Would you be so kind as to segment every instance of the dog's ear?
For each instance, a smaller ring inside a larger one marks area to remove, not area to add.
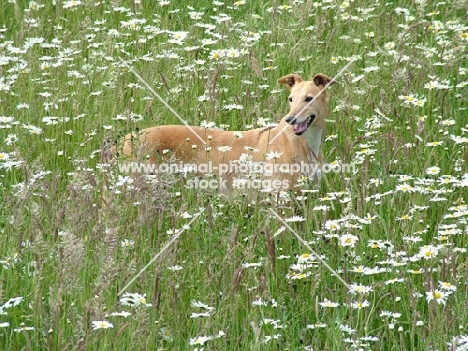
[[[330,85],[337,84],[337,82],[333,79],[323,74],[316,74],[312,79],[316,86],[324,86],[328,84]]]
[[[287,85],[287,86],[291,91],[291,89],[294,85],[303,81],[302,77],[301,77],[297,74],[289,74],[279,79],[278,82],[279,83]]]

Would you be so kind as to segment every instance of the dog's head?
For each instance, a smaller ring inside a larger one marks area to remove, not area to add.
[[[287,86],[290,91],[289,99],[290,109],[288,116],[286,116],[286,122],[292,125],[295,135],[302,135],[313,124],[317,124],[324,120],[328,112],[328,102],[326,98],[326,89],[327,87],[338,82],[323,74],[318,74],[313,77],[311,81],[304,81],[298,74],[288,74],[277,81]]]

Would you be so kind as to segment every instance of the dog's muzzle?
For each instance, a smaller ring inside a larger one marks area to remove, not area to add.
[[[289,116],[286,118],[286,122],[291,125],[293,125],[293,130],[295,134],[299,136],[301,135],[308,129],[315,119],[316,116],[314,114],[309,116],[308,116],[306,120],[305,121],[301,123],[297,123],[297,118],[294,116]]]

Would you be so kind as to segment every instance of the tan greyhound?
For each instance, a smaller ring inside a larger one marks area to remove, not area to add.
[[[292,189],[301,175],[292,165],[298,166],[306,164],[320,165],[323,161],[322,145],[325,135],[325,119],[330,111],[324,87],[337,83],[325,74],[317,74],[309,81],[304,81],[298,74],[288,74],[277,81],[287,86],[289,90],[290,111],[277,126],[238,132],[220,130],[194,126],[170,125],[152,127],[142,130],[138,135],[132,133],[125,136],[123,154],[134,160],[141,159],[143,155],[148,156],[150,164],[162,164],[169,154],[179,163],[191,164],[191,167],[204,165],[205,173],[209,164],[210,172],[229,179],[229,185],[242,172],[245,179],[251,177],[251,171],[243,172],[239,165],[243,163],[253,163],[261,165],[268,165],[268,179],[280,180],[282,189]],[[319,176],[319,174],[310,173],[305,176]],[[205,140],[205,145],[201,140]]]

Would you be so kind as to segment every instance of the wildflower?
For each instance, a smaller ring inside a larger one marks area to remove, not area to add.
[[[327,327],[327,325],[323,323],[317,323],[315,324],[311,324],[306,326],[306,329],[310,329],[325,328]]]
[[[406,271],[409,273],[417,275],[423,274],[426,271],[422,268],[419,269],[411,270]]]
[[[444,126],[450,126],[455,125],[455,120],[453,119],[448,119],[450,120],[445,120],[440,123]]]
[[[280,338],[282,336],[279,334],[275,334],[272,336],[265,336],[263,340],[263,343],[266,343],[274,339],[276,340]]]
[[[440,168],[436,166],[433,166],[426,169],[426,174],[431,175],[435,175],[439,174],[440,170]]]
[[[159,330],[159,334],[164,340],[172,342],[173,340],[173,338],[171,332],[166,329],[168,328],[163,327]],[[195,350],[197,350],[196,348]]]
[[[301,273],[291,272],[286,275],[287,279],[295,280],[299,280],[307,278],[311,275],[311,272]]]
[[[400,217],[395,218],[400,221],[405,220],[409,220],[413,218],[413,217],[407,214],[404,215]]]
[[[389,269],[383,268],[377,266],[373,268],[366,268],[363,273],[363,274],[367,275],[371,275],[378,274],[390,271]]]
[[[325,298],[325,299],[323,302],[319,302],[319,304],[323,307],[328,307],[332,308],[339,307],[339,303],[329,301],[329,300]]]
[[[409,175],[400,175],[398,179],[399,181],[403,181],[405,182],[409,180],[413,179],[413,176]]]
[[[350,17],[349,13],[345,12],[347,13],[342,13],[341,15],[341,19],[344,20],[349,20],[350,18]]]
[[[190,345],[204,345],[207,341],[211,340],[211,337],[209,335],[208,337],[204,336],[199,336],[201,337],[191,338],[190,341]]]
[[[127,28],[133,30],[138,30],[141,28],[141,24],[147,23],[145,19],[137,19],[133,18],[135,19],[131,19],[128,21],[121,21],[121,27]]]
[[[369,178],[369,183],[375,186],[379,186],[379,185],[383,184],[383,180],[382,180],[378,178],[371,178],[370,180]]]
[[[356,83],[359,82],[363,77],[364,79],[364,75],[357,75],[359,76],[355,76],[351,81],[352,83]]]
[[[134,241],[132,240],[124,239],[124,240],[120,242],[121,246],[121,247],[126,248],[133,247],[134,243]]]
[[[379,66],[369,66],[371,67],[367,67],[362,70],[366,73],[377,71],[381,69],[380,68]]]
[[[193,300],[191,303],[191,307],[198,308],[203,308],[209,311],[214,311],[215,309],[216,308],[207,305],[199,301]]]
[[[92,326],[93,330],[102,329],[106,329],[113,328],[113,325],[110,323],[106,321],[92,321]]]
[[[203,102],[210,101],[210,100],[209,96],[205,95],[202,95],[200,96],[196,99],[200,102]]]
[[[292,216],[294,217],[286,218],[285,221],[288,222],[301,222],[307,220],[301,216]]]
[[[170,89],[169,90],[169,94],[174,95],[175,95],[179,94],[182,90],[183,89],[179,87],[175,87]]]
[[[384,282],[386,286],[387,285],[394,284],[394,283],[399,282],[404,282],[404,279],[402,278],[393,278],[395,279],[391,279]]]
[[[232,110],[236,110],[234,109],[241,110],[243,109],[243,106],[238,104],[230,104],[223,106],[223,109],[231,111]]]
[[[369,301],[365,300],[362,302],[355,302],[351,303],[350,307],[355,308],[360,310],[360,309],[365,307],[369,307],[370,305]]]
[[[232,150],[232,147],[228,146],[220,146],[216,149],[219,149],[217,150],[224,153]]]
[[[82,4],[82,2],[80,1],[74,0],[70,0],[72,1],[67,1],[63,3],[62,8],[67,9],[65,8],[70,8],[78,6]]]
[[[430,82],[425,84],[424,87],[425,88],[429,90],[435,89],[442,88],[442,87],[441,83],[437,80],[431,80]]]
[[[354,235],[349,234],[345,234],[340,237],[340,245],[344,247],[354,247],[355,243],[358,241],[358,237]]]
[[[225,54],[226,57],[235,58],[236,58],[240,56],[240,51],[236,49],[230,49],[226,51]]]
[[[29,134],[34,134],[38,135],[42,134],[42,129],[38,127],[31,125],[27,125],[23,124],[23,128],[29,131],[31,133]]]
[[[171,33],[172,37],[168,42],[173,43],[182,44],[182,41],[185,40],[189,33],[189,32],[180,31],[176,31]]]
[[[19,328],[16,328],[15,327],[14,332],[19,332],[28,331],[35,330],[35,328],[33,327],[29,327],[23,326]]]
[[[413,187],[406,183],[401,184],[397,185],[396,190],[399,191],[406,192],[410,192],[410,193],[415,191],[415,189]]]
[[[214,122],[210,122],[203,120],[202,122],[201,120],[200,127],[205,128],[207,129],[212,128],[216,126],[216,123]]]
[[[428,146],[433,146],[431,147],[439,146],[443,144],[443,141],[432,141],[434,142],[429,142],[425,145]]]
[[[282,153],[283,152],[274,151],[272,151],[266,154],[266,158],[264,158],[268,161],[274,159],[279,159],[281,157]]]
[[[145,299],[146,294],[142,295],[138,293],[124,293],[122,298],[120,299],[120,303],[123,305],[132,306],[137,307],[135,306],[146,305],[144,306],[149,307],[152,305],[146,303],[146,297]]]
[[[349,292],[353,294],[359,293],[360,294],[366,294],[374,290],[373,289],[371,286],[367,286],[360,284],[354,284],[354,283],[350,285],[350,290]]]
[[[231,20],[231,17],[227,16],[229,15],[224,14],[220,14],[220,16],[210,16],[211,18],[215,20],[219,23],[226,22]]]
[[[200,20],[202,17],[204,13],[202,12],[201,12],[192,11],[188,12],[188,14],[192,20]]]
[[[242,266],[244,268],[257,268],[262,266],[264,264],[261,262],[257,262],[259,263],[243,263]]]
[[[359,267],[353,267],[351,270],[352,272],[357,273],[364,273],[370,268],[362,266],[357,266]]]
[[[461,336],[456,336],[452,338],[452,342],[450,343],[446,343],[450,346],[450,350],[460,351],[464,351],[468,350],[468,335],[459,335]]]
[[[437,255],[438,251],[438,247],[431,245],[426,245],[421,248],[419,253],[419,257],[423,258],[427,260],[431,259]]]
[[[14,117],[8,116],[0,116],[0,123],[4,124],[8,124],[13,122],[15,121]]]
[[[439,282],[439,287],[441,290],[453,292],[456,291],[456,286],[453,285],[447,282]]]
[[[268,306],[268,303],[267,302],[262,300],[262,298],[260,298],[257,300],[252,301],[252,305],[257,306]]]
[[[23,297],[16,297],[8,300],[0,309],[7,309],[13,307],[14,307],[20,304],[24,299]]]
[[[345,333],[351,334],[355,334],[356,332],[356,330],[352,329],[350,326],[341,324],[339,326],[339,330]]]
[[[242,163],[248,163],[252,161],[253,159],[252,155],[251,155],[244,153],[240,155],[239,160]]]
[[[304,263],[309,262],[314,260],[312,256],[308,253],[305,253],[303,254],[298,257],[298,263]]]
[[[275,237],[282,233],[286,228],[285,226],[281,226],[275,233],[273,236],[274,237]]]
[[[434,289],[436,290],[426,292],[426,298],[427,302],[432,302],[430,301],[434,300],[439,304],[443,304],[444,306],[449,295],[449,293],[441,291],[437,289]]]
[[[339,223],[335,221],[331,220],[327,220],[325,223],[325,228],[331,231],[335,231],[340,230],[341,227]]]
[[[211,312],[207,311],[208,312],[197,313],[193,313],[193,311],[190,317],[191,318],[196,319],[200,317],[209,317],[211,316]]]
[[[222,51],[218,50],[214,50],[212,51],[211,51],[210,55],[209,55],[211,59],[216,60],[217,60],[221,59],[223,54]]]
[[[384,317],[388,318],[397,319],[401,317],[401,313],[393,312],[384,310],[380,313],[380,317]]]
[[[268,319],[270,318],[264,318],[259,324],[260,326],[265,325],[272,325],[276,327],[279,324],[280,320]]]

